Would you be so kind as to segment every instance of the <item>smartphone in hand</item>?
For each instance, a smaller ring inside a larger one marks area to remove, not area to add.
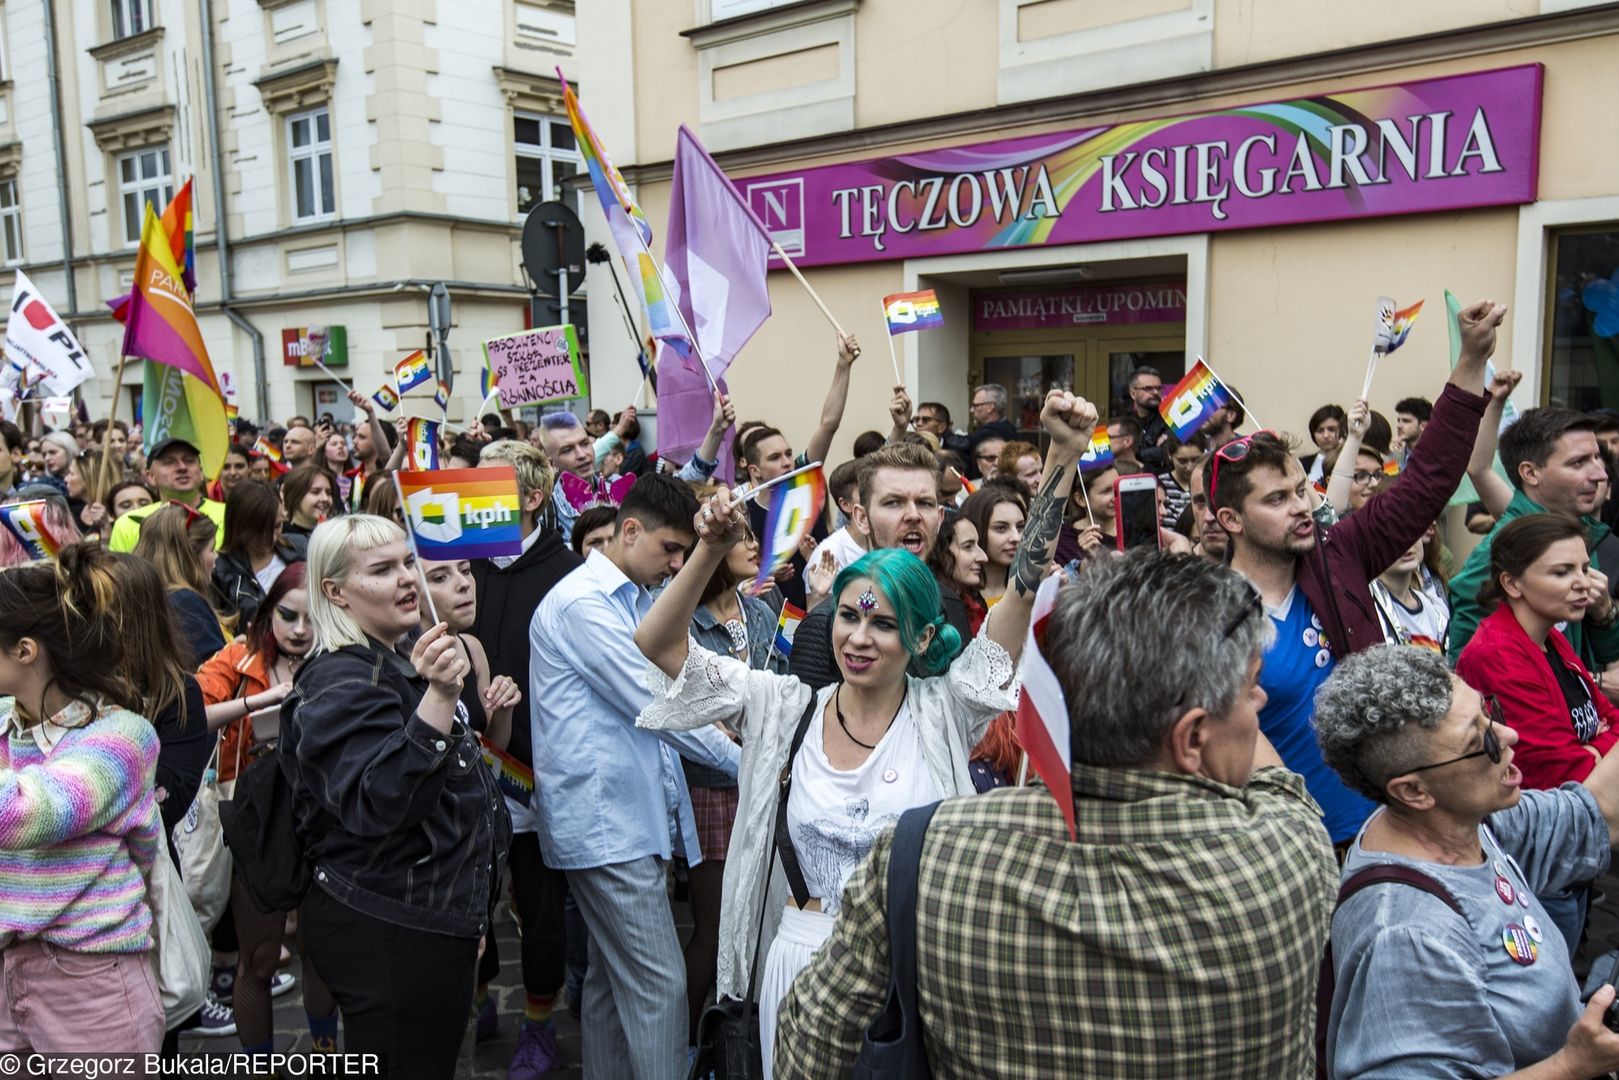
[[[1158,484],[1155,476],[1143,473],[1120,476],[1115,482],[1116,541],[1120,552],[1143,546],[1161,547],[1160,526],[1158,512]]]

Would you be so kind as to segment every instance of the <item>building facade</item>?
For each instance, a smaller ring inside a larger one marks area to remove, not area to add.
[[[964,427],[970,388],[981,380],[1005,383],[1014,398],[1013,421],[1030,428],[1045,388],[1069,386],[1102,403],[1120,399],[1128,370],[1147,362],[1171,381],[1201,354],[1266,425],[1300,434],[1317,404],[1352,401],[1365,373],[1377,297],[1428,304],[1408,344],[1379,370],[1371,403],[1388,415],[1399,397],[1436,394],[1449,365],[1443,293],[1510,304],[1496,363],[1527,371],[1517,404],[1619,405],[1619,4],[1556,0],[1441,0],[1420,4],[1371,0],[1353,9],[1280,0],[991,0],[949,5],[863,0],[599,0],[578,10],[581,68],[613,74],[593,81],[584,101],[654,226],[665,220],[676,125],[692,126],[843,324],[865,344],[835,460],[862,429],[884,429],[891,382],[880,303],[886,294],[933,288],[943,304],[945,327],[893,339],[912,398],[943,402]],[[768,415],[798,440],[808,434],[833,361],[833,334],[805,291],[781,271],[770,278],[774,312],[728,373],[742,416]]]
[[[22,268],[75,329],[97,365],[100,378],[82,389],[93,415],[105,415],[118,392],[118,416],[131,417],[139,395],[140,367],[132,363],[115,389],[121,329],[107,314],[106,301],[129,291],[145,202],[161,207],[193,176],[198,315],[216,369],[234,385],[243,416],[350,415],[339,388],[308,361],[300,329],[316,323],[333,329],[329,364],[367,394],[381,385],[397,358],[426,342],[428,287],[444,281],[451,295],[454,420],[476,407],[482,340],[525,328],[529,293],[517,241],[528,207],[547,198],[576,198],[561,187],[578,166],[555,68],[576,74],[573,0],[23,0],[4,0],[0,13],[0,260]]]

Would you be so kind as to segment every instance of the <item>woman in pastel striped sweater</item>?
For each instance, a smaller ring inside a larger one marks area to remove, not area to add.
[[[96,544],[64,547],[57,562],[0,569],[0,968],[0,1050],[107,1052],[157,1051],[164,1036],[164,1016],[151,963],[152,923],[144,878],[163,851],[154,788],[159,739],[147,720],[128,709],[131,691],[119,676],[120,636],[110,610],[115,586],[109,556]]]

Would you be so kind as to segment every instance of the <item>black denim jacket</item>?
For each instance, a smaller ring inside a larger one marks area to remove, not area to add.
[[[314,656],[301,667],[282,710],[281,752],[299,797],[299,826],[314,866],[314,885],[354,910],[404,927],[473,938],[487,930],[491,893],[510,842],[510,818],[460,703],[451,734],[440,733],[415,713],[428,685],[397,652],[373,642]]]

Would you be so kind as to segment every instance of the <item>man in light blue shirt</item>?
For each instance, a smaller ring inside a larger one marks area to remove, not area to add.
[[[529,677],[539,841],[546,866],[563,869],[591,933],[589,968],[583,994],[583,1053],[585,1077],[677,1080],[685,1075],[688,1020],[683,956],[666,894],[665,863],[676,852],[694,863],[702,858],[684,778],[674,752],[735,777],[741,755],[738,746],[712,728],[681,734],[637,729],[634,718],[651,699],[642,677],[647,663],[634,642],[635,627],[652,603],[647,588],[679,570],[692,543],[698,503],[685,483],[655,473],[639,479],[620,506],[613,540],[551,589],[536,611],[530,627],[531,664]]]

